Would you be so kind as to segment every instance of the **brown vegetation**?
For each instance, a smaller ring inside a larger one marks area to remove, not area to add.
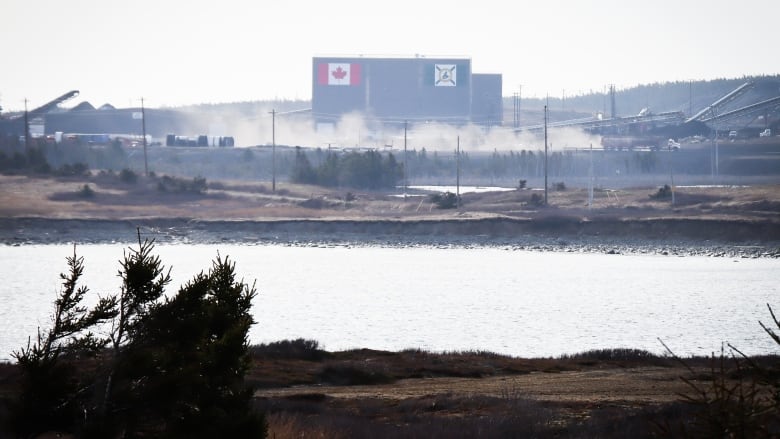
[[[780,256],[780,185],[740,187],[688,187],[675,189],[675,203],[658,188],[596,190],[589,208],[587,190],[570,188],[550,192],[548,205],[543,205],[539,191],[523,189],[500,192],[462,194],[459,208],[440,208],[430,194],[420,193],[404,197],[394,193],[371,192],[279,183],[275,192],[263,183],[228,181],[210,182],[162,177],[127,179],[115,174],[101,173],[86,177],[62,177],[0,176],[0,243],[117,242],[131,236],[136,227],[151,231],[162,242],[168,239],[201,242],[280,240],[303,242],[335,240],[389,242],[467,242],[477,244],[519,245],[523,247],[575,245],[606,252],[628,252],[632,246],[659,245],[658,253],[681,254],[667,246],[733,246],[729,251],[718,248],[703,249],[704,254],[738,253],[749,256]]]
[[[293,340],[252,347],[252,364],[246,376],[247,382],[255,387],[254,407],[266,414],[269,437],[311,437],[334,438],[363,437],[431,437],[435,438],[480,437],[639,437],[676,436],[698,416],[696,404],[685,402],[686,397],[697,397],[696,390],[720,386],[735,386],[745,379],[729,370],[712,369],[720,360],[703,358],[686,359],[684,365],[670,357],[661,357],[634,349],[606,349],[555,358],[519,358],[475,351],[435,353],[418,350],[392,352],[364,349],[336,352],[319,351],[316,341]],[[0,365],[0,400],[13,396],[18,376],[14,365]],[[778,356],[752,359],[763,365],[777,364]]]
[[[392,352],[360,350],[320,354],[317,358],[269,357],[256,352],[254,366],[249,377],[257,386],[256,407],[267,413],[270,437],[387,437],[650,437],[676,434],[694,418],[692,406],[681,402],[683,395],[691,393],[690,383],[705,388],[714,378],[708,367],[710,359],[689,359],[687,369],[669,357],[659,357],[637,350],[601,350],[560,358],[522,359],[481,352],[432,353],[415,350]],[[731,383],[738,381],[719,376]]]
[[[641,188],[614,190],[598,189],[594,191],[593,206],[588,207],[588,192],[584,189],[551,190],[548,195],[548,206],[538,206],[531,202],[533,190],[463,194],[460,209],[440,209],[424,194],[405,198],[392,194],[279,183],[274,193],[266,183],[240,182],[208,182],[204,191],[181,191],[161,190],[161,179],[140,177],[134,182],[126,182],[115,176],[102,174],[89,177],[66,177],[0,176],[0,217],[100,218],[105,219],[150,218],[186,218],[203,220],[236,219],[257,220],[287,218],[349,219],[419,219],[507,217],[512,218],[542,218],[556,215],[589,219],[603,217],[627,219],[668,218],[684,218],[742,220],[777,220],[780,209],[780,187],[773,185],[742,187],[698,187],[676,188],[674,205],[669,197],[654,197],[659,188]],[[95,193],[84,197],[85,184]]]

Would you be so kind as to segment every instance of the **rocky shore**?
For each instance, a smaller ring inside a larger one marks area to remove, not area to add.
[[[0,245],[15,245],[82,243],[92,244],[134,242],[137,229],[161,244],[274,244],[307,246],[474,247],[499,247],[515,250],[585,252],[620,254],[702,255],[719,257],[780,258],[780,226],[774,221],[679,219],[607,219],[585,220],[573,217],[556,217],[541,219],[492,218],[472,219],[414,220],[346,220],[279,219],[263,221],[249,220],[195,220],[184,218],[132,219],[124,220],[90,219],[59,219],[29,217],[25,218],[0,218]]]

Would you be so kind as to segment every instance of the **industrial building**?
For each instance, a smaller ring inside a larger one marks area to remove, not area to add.
[[[502,94],[502,75],[473,73],[471,59],[466,57],[314,57],[312,64],[312,89],[311,114],[316,129],[334,127],[346,114],[359,113],[373,127],[400,127],[406,122],[412,125],[422,123],[444,123],[454,125],[476,124],[487,127],[502,124],[503,109]],[[69,110],[58,106],[80,94],[76,89],[28,112],[26,122],[19,113],[0,118],[0,134],[4,139],[24,137],[27,123],[31,137],[51,136],[66,134],[70,139],[88,135],[91,143],[92,136],[139,136],[143,133],[154,139],[165,139],[166,146],[233,146],[233,138],[222,134],[232,128],[231,122],[218,115],[175,109],[116,108],[108,104],[96,108],[85,101]],[[305,114],[306,110],[287,111],[285,117],[290,118],[292,113]]]
[[[115,139],[125,140],[129,143],[142,139],[142,133],[146,134],[148,139],[166,139],[167,146],[234,146],[234,138],[227,136],[205,136],[204,132],[213,131],[209,125],[203,122],[221,119],[197,113],[172,109],[116,108],[108,103],[97,108],[85,101],[70,109],[60,109],[58,105],[79,95],[78,90],[73,90],[37,108],[30,110],[26,117],[22,114],[0,118],[0,137],[7,143],[11,139],[24,137],[26,123],[32,138],[47,136],[55,138],[58,143],[64,139],[85,144],[104,144]]]
[[[460,125],[470,123],[485,125],[500,125],[502,121],[502,75],[473,73],[471,59],[462,57],[440,58],[431,58],[420,56],[410,58],[360,57],[314,57],[312,64],[312,114],[318,128],[336,124],[340,118],[347,114],[357,112],[370,119],[388,126],[405,122],[416,123],[436,122]]]

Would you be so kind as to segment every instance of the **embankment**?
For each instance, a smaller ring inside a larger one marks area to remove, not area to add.
[[[0,243],[8,245],[72,243],[97,243],[134,242],[136,229],[160,243],[233,243],[242,244],[265,243],[283,243],[306,245],[329,243],[355,245],[508,246],[525,249],[591,251],[618,253],[631,252],[650,252],[684,254],[738,255],[780,257],[780,223],[766,220],[670,219],[626,219],[604,218],[592,220],[562,216],[539,219],[517,219],[501,217],[475,219],[399,220],[325,220],[209,221],[173,218],[121,220],[85,219],[0,218]]]

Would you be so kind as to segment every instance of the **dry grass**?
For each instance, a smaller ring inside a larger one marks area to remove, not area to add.
[[[278,183],[276,192],[271,192],[267,182],[239,182],[231,181],[209,182],[207,191],[201,194],[160,192],[154,182],[140,177],[136,184],[123,183],[114,177],[102,175],[89,178],[43,178],[19,176],[0,176],[0,217],[44,216],[54,218],[101,218],[110,219],[167,217],[205,219],[268,219],[291,218],[316,219],[390,219],[511,217],[524,218],[563,216],[582,218],[606,217],[627,218],[653,218],[657,217],[733,219],[776,219],[780,210],[780,185],[741,187],[701,187],[679,188],[675,191],[675,205],[668,199],[653,199],[658,188],[643,188],[595,191],[592,207],[588,207],[588,192],[584,189],[569,189],[549,192],[549,207],[534,206],[530,197],[539,191],[522,190],[464,195],[461,209],[437,209],[425,195],[403,198],[383,193],[374,193],[283,183]],[[87,198],[78,195],[86,183],[94,190],[94,196]]]
[[[677,401],[678,393],[686,390],[686,384],[678,378],[685,371],[669,359],[621,350],[606,350],[554,359],[521,359],[483,352],[434,353],[416,350],[388,352],[361,349],[331,353],[320,361],[289,360],[284,365],[284,375],[295,374],[296,369],[311,376],[310,384],[277,385],[256,391],[256,407],[267,413],[270,437],[408,437],[431,438],[490,437],[619,437],[649,437],[654,430],[653,422],[666,422],[674,425],[690,414]],[[376,369],[380,365],[384,372],[398,378],[393,384],[329,385],[317,374],[323,369],[344,364],[354,368]],[[254,369],[268,360],[256,360]]]

